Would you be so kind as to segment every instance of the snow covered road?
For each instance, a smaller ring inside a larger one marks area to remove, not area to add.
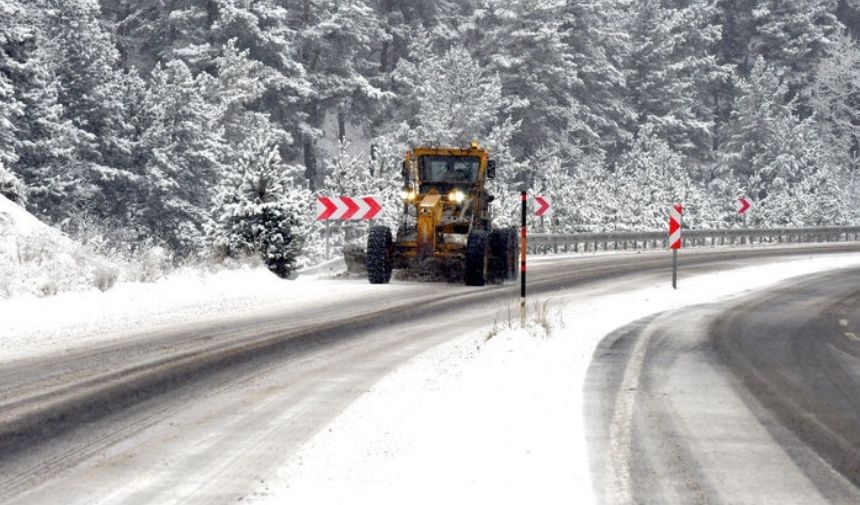
[[[678,504],[701,503],[788,503],[793,504],[860,503],[857,472],[860,431],[857,420],[860,346],[847,337],[849,321],[856,321],[859,271],[856,267],[799,277],[742,297],[649,316],[614,332],[601,342],[588,373],[586,387],[588,436],[597,492],[610,504],[645,503]]]
[[[541,481],[547,493],[543,502],[568,501],[572,493],[590,497],[590,482],[584,459],[580,394],[584,370],[598,340],[619,325],[672,306],[725,296],[792,275],[860,262],[858,254],[811,256],[809,250],[794,248],[792,257],[775,258],[772,251],[703,251],[688,254],[679,294],[665,289],[666,255],[626,254],[541,261],[530,273],[531,292],[550,294],[564,313],[565,326],[530,349],[506,334],[484,343],[494,320],[503,320],[516,289],[513,285],[475,290],[456,286],[401,283],[379,288],[356,281],[315,281],[292,297],[302,305],[270,300],[264,308],[245,307],[239,316],[208,314],[179,326],[155,319],[157,331],[103,332],[81,341],[36,332],[31,349],[21,337],[16,352],[3,355],[0,400],[8,449],[0,459],[0,499],[13,503],[219,503],[252,498],[279,502],[293,495],[301,502],[333,503],[356,497],[402,498],[420,488],[418,500],[459,496],[515,498]],[[37,420],[40,407],[56,401],[72,407],[55,420],[29,430],[26,419]],[[112,397],[98,389],[109,376],[119,382]],[[740,277],[725,270],[779,262],[777,267],[749,269]],[[684,276],[711,272],[711,283]],[[62,346],[63,352],[44,353],[48,342]],[[841,247],[815,251],[847,251]]]

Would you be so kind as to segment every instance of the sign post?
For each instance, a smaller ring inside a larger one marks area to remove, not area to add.
[[[326,220],[325,223],[325,257],[326,261],[330,259],[330,221]]]
[[[678,250],[673,248],[673,262],[672,283],[672,287],[677,290],[677,279],[678,257]]]
[[[683,207],[679,203],[675,203],[670,209],[669,226],[669,245],[673,253],[672,289],[677,289],[678,252],[682,245],[682,240],[681,231]]]
[[[520,305],[521,327],[525,329],[526,323],[526,273],[527,265],[526,261],[527,255],[527,192],[522,190],[521,195],[521,257],[520,266],[521,288],[521,300]]]

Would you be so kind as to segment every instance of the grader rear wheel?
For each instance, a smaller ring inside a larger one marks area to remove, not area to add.
[[[509,238],[507,243],[508,249],[507,253],[508,255],[507,271],[506,276],[508,280],[517,280],[519,271],[520,251],[520,246],[519,237],[516,228],[507,228],[503,231],[507,232]]]
[[[474,231],[469,234],[467,241],[466,254],[464,273],[464,278],[466,286],[483,286],[487,283],[488,265],[488,234],[484,231]]]
[[[493,230],[489,237],[489,253],[488,282],[495,284],[502,284],[509,274],[510,250],[510,237],[506,229]]]

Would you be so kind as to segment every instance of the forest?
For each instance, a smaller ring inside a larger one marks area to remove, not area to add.
[[[0,193],[85,244],[121,255],[158,245],[178,261],[262,255],[284,273],[322,258],[324,233],[331,233],[332,249],[364,239],[364,224],[333,225],[327,230],[313,218],[315,195],[378,195],[387,201],[384,222],[395,225],[400,213],[400,162],[408,146],[422,144],[463,145],[475,139],[489,148],[500,169],[492,189],[497,220],[513,221],[520,189],[553,197],[554,214],[539,231],[556,232],[663,229],[669,204],[683,202],[687,228],[740,227],[736,200],[745,195],[753,204],[747,227],[856,225],[860,210],[860,0],[0,0]]]

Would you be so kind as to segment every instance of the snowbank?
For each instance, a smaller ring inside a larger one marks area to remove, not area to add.
[[[379,290],[364,280],[321,280],[311,275],[303,275],[293,281],[282,280],[261,266],[209,273],[193,268],[179,270],[166,277],[150,283],[121,282],[108,292],[95,290],[60,293],[52,297],[20,296],[0,301],[0,362],[67,350],[120,338],[130,338],[141,332],[149,333],[178,325],[211,324],[218,321],[244,317],[301,312],[336,300],[346,305],[352,300],[364,300]],[[415,288],[406,284],[398,284],[387,290],[392,300]]]
[[[671,290],[667,281],[619,294],[607,294],[606,285],[572,291],[558,302],[562,312],[555,318],[552,308],[542,320],[555,326],[548,336],[534,323],[530,330],[507,329],[487,340],[490,329],[439,347],[414,359],[411,363],[382,380],[316,436],[270,481],[248,497],[256,504],[306,503],[577,503],[594,503],[584,431],[582,392],[587,368],[598,341],[616,328],[658,312],[731,298],[797,276],[841,267],[860,266],[860,253],[833,256],[799,258],[768,265],[682,278],[679,292]]]
[[[0,195],[0,299],[26,294],[43,296],[65,291],[96,288],[104,290],[109,289],[117,279],[118,269],[107,259],[91,253],[58,231],[40,221],[21,207]]]

